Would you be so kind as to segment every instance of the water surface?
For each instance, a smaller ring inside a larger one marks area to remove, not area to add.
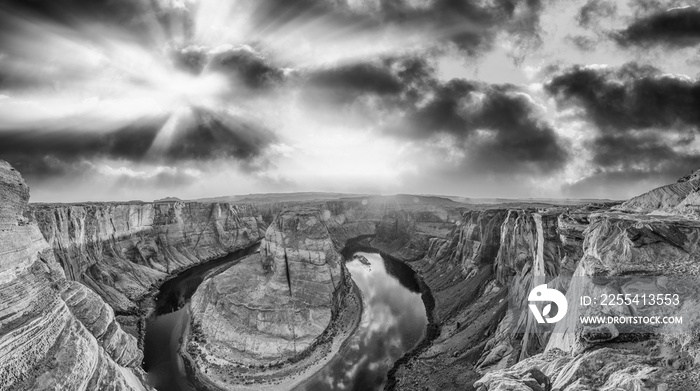
[[[414,348],[424,337],[428,320],[415,273],[407,265],[392,259],[384,258],[378,254],[360,252],[356,254],[346,265],[364,297],[365,306],[361,323],[357,331],[350,339],[344,350],[310,381],[302,389],[317,391],[332,390],[348,390],[365,391],[382,389],[386,379],[387,373],[395,361]]]

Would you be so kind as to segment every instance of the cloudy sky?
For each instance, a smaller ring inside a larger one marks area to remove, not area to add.
[[[441,194],[474,197],[511,197],[626,198],[674,180],[700,166],[700,9],[684,1],[627,0],[475,0],[11,0],[0,2],[0,156],[21,171],[32,189],[33,201],[148,200],[169,196],[189,198],[261,192],[313,191]]]

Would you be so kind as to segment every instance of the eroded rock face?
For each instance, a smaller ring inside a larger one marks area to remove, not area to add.
[[[531,332],[536,320],[528,316],[517,319],[508,310],[508,299],[525,307],[527,301],[526,294],[533,287],[546,281],[559,285],[557,277],[572,275],[582,252],[583,232],[588,224],[586,211],[553,208],[547,211],[515,209],[499,209],[467,211],[457,228],[444,238],[437,237],[431,240],[430,249],[423,258],[410,263],[430,288],[435,300],[434,321],[440,325],[440,333],[425,350],[395,368],[392,387],[403,390],[424,389],[461,389],[474,383],[484,372],[510,367],[525,358],[542,351],[550,336]],[[513,389],[510,382],[501,384],[499,389]],[[508,292],[508,286],[515,286],[514,292]],[[509,296],[520,294],[521,298]],[[512,338],[521,334],[523,338]]]
[[[153,285],[180,270],[252,245],[261,239],[265,225],[256,209],[247,205],[240,205],[169,202],[156,204],[41,205],[33,207],[33,213],[44,237],[52,247],[56,257],[63,267],[69,279],[83,283],[95,291],[118,313],[136,313],[139,301]]]
[[[50,247],[43,237],[36,223],[30,220],[27,215],[29,191],[20,175],[5,162],[0,161],[0,252],[0,345],[0,390],[87,390],[100,389],[123,390],[142,390],[141,353],[136,347],[135,338],[123,332],[115,322],[111,310],[99,297],[92,295],[84,287],[68,282]]]
[[[649,308],[633,304],[628,306],[592,307],[572,306],[565,321],[558,323],[547,343],[545,352],[522,360],[511,367],[489,372],[474,385],[478,391],[490,391],[507,389],[528,391],[547,390],[569,391],[590,390],[620,390],[633,391],[656,390],[697,390],[697,383],[693,379],[697,371],[690,374],[684,372],[692,368],[694,360],[678,346],[668,344],[664,337],[645,334],[623,337],[614,325],[586,326],[578,323],[579,316],[611,315],[615,316],[644,315]],[[612,212],[590,214],[590,224],[584,233],[584,244],[581,258],[567,291],[567,300],[575,302],[582,294],[597,298],[601,294],[631,293],[638,287],[626,285],[622,279],[604,280],[599,284],[593,282],[590,277],[610,276],[657,275],[672,277],[700,275],[699,261],[700,225],[697,221],[657,216],[620,214]],[[532,373],[540,373],[546,376],[546,382],[533,381]],[[581,307],[585,313],[578,312]]]
[[[217,357],[216,362],[224,360],[233,364],[256,365],[288,360],[307,349],[329,324],[333,310],[334,293],[343,285],[341,256],[336,250],[323,221],[323,216],[316,212],[287,212],[280,214],[267,231],[261,246],[260,254],[249,256],[233,267],[202,284],[192,299],[192,312],[195,324],[200,325],[205,344],[200,345],[204,357],[209,355]]]
[[[349,240],[364,238],[375,246],[413,257],[421,257],[426,251],[429,238],[436,233],[446,234],[454,225],[455,212],[438,209],[421,210],[413,198],[409,200],[412,210],[408,210],[398,203],[384,204],[359,200],[337,201],[299,207],[280,213],[267,230],[258,255],[249,257],[222,273],[205,281],[197,291],[192,300],[193,330],[188,341],[188,351],[204,382],[224,388],[233,383],[237,388],[255,389],[255,385],[288,375],[292,377],[309,368],[317,370],[335,354],[354,327],[351,323],[359,321],[360,299],[345,268],[340,252]],[[351,329],[344,333],[335,330],[349,325]],[[347,313],[348,302],[354,309],[354,314]],[[279,389],[291,388],[292,384]]]

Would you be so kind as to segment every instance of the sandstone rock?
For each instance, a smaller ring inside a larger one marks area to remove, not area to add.
[[[113,310],[96,294],[88,288],[78,282],[69,282],[61,292],[61,296],[68,306],[71,312],[97,339],[102,347],[117,364],[128,367],[139,367],[143,360],[143,354],[138,347],[136,339],[132,335],[125,333],[115,319]]]
[[[53,249],[68,278],[83,283],[95,291],[118,313],[135,313],[138,308],[138,302],[153,285],[180,270],[252,245],[261,239],[265,225],[256,209],[252,206],[242,205],[167,202],[166,203],[61,205],[41,205],[33,207],[33,214],[38,223],[42,233]]]
[[[262,242],[260,254],[251,255],[222,273],[205,281],[193,296],[191,305],[193,322],[201,334],[202,344],[191,339],[189,349],[198,351],[194,359],[201,373],[206,373],[216,382],[216,373],[231,371],[240,366],[253,367],[292,360],[312,346],[330,324],[333,314],[337,312],[337,297],[346,285],[342,257],[336,250],[324,221],[323,214],[313,210],[281,213],[269,227]]]
[[[98,379],[110,379],[109,388],[116,390],[143,390],[141,370],[130,366],[141,363],[133,338],[125,335],[116,324],[108,331],[119,340],[119,347],[111,336],[101,342],[114,341],[108,354],[98,343],[98,337],[105,337],[102,326],[109,318],[109,308],[95,296],[92,305],[107,312],[87,314],[80,310],[81,303],[63,298],[61,293],[72,289],[67,281],[49,246],[42,236],[37,225],[26,218],[28,189],[21,177],[6,162],[0,162],[0,258],[0,348],[0,390],[87,390],[102,382]],[[74,315],[73,309],[82,316]]]

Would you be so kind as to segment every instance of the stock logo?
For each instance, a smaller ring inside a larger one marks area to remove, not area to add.
[[[563,319],[568,309],[568,304],[566,298],[562,293],[555,289],[551,289],[547,288],[547,284],[537,285],[529,294],[528,299],[530,309],[539,324],[549,323],[555,323]],[[536,304],[534,304],[540,302],[549,302],[544,307],[541,314]],[[552,303],[556,304],[556,314],[552,317],[548,316],[552,310]]]

